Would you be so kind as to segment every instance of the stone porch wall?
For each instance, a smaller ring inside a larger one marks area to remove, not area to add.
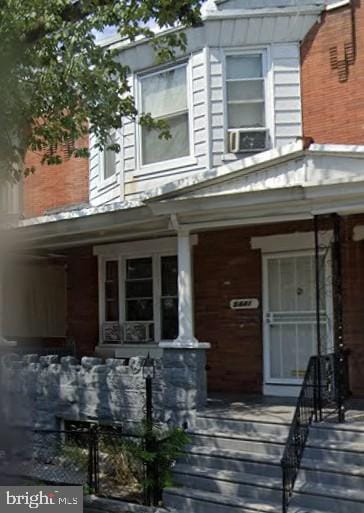
[[[145,416],[145,381],[142,374],[143,358],[119,359],[108,359],[104,361],[98,358],[83,357],[81,362],[72,357],[67,357],[26,355],[21,358],[17,355],[11,354],[2,358],[2,396],[4,412],[10,423],[20,426],[41,429],[56,429],[60,427],[60,419],[79,420],[92,420],[106,423],[120,422],[129,427],[142,421]],[[154,420],[170,425],[192,424],[197,409],[204,405],[206,399],[205,370],[205,352],[201,350],[192,350],[165,349],[163,359],[155,360],[156,376],[153,382],[153,404]]]

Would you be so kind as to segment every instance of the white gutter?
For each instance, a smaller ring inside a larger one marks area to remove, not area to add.
[[[346,6],[351,4],[351,0],[339,0],[339,1],[332,3],[326,5],[325,10],[328,11],[332,11]]]

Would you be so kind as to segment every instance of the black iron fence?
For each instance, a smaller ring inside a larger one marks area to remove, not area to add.
[[[81,429],[76,429],[39,431],[19,429],[12,439],[16,442],[6,447],[2,447],[0,458],[0,473],[8,482],[14,479],[14,484],[19,484],[19,481],[64,485],[81,485],[87,493],[149,505],[157,505],[161,499],[162,493],[159,476],[160,470],[156,464],[148,465],[148,442],[145,434],[124,433],[119,426],[102,426],[84,422]],[[155,444],[161,443],[153,438]],[[152,449],[158,450],[158,446]]]

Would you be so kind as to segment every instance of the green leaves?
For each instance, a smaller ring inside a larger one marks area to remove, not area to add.
[[[88,157],[88,150],[75,142],[93,133],[101,149],[106,143],[110,130],[119,128],[124,117],[140,120],[145,126],[159,130],[161,137],[168,138],[168,126],[162,122],[154,122],[147,113],[137,113],[128,82],[129,69],[117,57],[118,51],[102,47],[96,43],[96,32],[114,25],[120,36],[132,41],[139,36],[149,37],[156,53],[156,63],[173,59],[176,49],[184,50],[186,46],[186,35],[182,30],[169,32],[155,37],[149,26],[156,25],[165,30],[179,25],[189,27],[200,23],[199,11],[201,0],[78,0],[5,0],[0,3],[0,92],[0,180],[19,180],[22,174],[32,172],[32,169],[24,169],[24,158],[28,149],[41,153],[43,162],[56,165],[69,156]]]

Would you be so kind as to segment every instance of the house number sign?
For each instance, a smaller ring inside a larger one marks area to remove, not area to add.
[[[259,300],[255,298],[242,298],[238,299],[234,299],[230,301],[230,308],[234,310],[251,309],[257,309],[259,306]]]

